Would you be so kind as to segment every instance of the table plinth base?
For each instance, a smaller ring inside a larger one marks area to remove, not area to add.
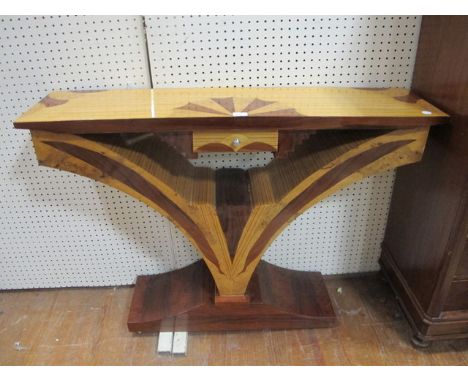
[[[152,332],[168,330],[183,331],[259,330],[264,329],[291,329],[329,327],[337,325],[337,320],[321,274],[317,272],[294,271],[278,267],[263,261],[260,262],[250,282],[245,299],[216,299],[216,289],[212,276],[202,260],[190,266],[164,274],[138,277],[135,288],[128,321],[128,329],[133,332]]]

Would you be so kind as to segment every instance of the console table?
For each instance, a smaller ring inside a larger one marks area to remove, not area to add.
[[[137,278],[128,321],[130,331],[184,330],[188,331],[325,327],[337,324],[333,308],[320,273],[287,270],[260,260],[269,245],[289,223],[308,208],[346,186],[371,174],[419,161],[423,153],[430,125],[444,122],[448,115],[407,90],[394,88],[236,88],[206,89],[152,89],[52,92],[15,121],[15,128],[30,129],[39,164],[76,173],[99,181],[133,196],[167,217],[189,238],[203,259],[185,268],[163,274]],[[215,170],[192,165],[189,159],[202,152],[243,152],[270,151],[276,157],[263,168]]]

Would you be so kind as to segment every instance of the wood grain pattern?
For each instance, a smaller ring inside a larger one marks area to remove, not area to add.
[[[215,129],[224,130],[236,130],[241,129],[247,131],[251,129],[257,130],[261,129],[270,130],[287,131],[353,129],[375,130],[373,129],[391,130],[396,128],[403,129],[412,129],[418,127],[426,127],[447,121],[447,116],[419,117],[412,117],[227,117],[221,121],[217,118],[206,117],[200,118],[161,118],[157,120],[151,119],[133,119],[95,120],[91,123],[82,120],[64,121],[30,122],[26,123],[14,122],[15,128],[70,134],[120,133],[135,132],[187,132],[211,130]]]
[[[138,277],[129,313],[128,326],[130,331],[155,332],[160,330],[161,323],[172,318],[174,323],[173,331],[191,331],[250,330],[319,327],[330,327],[338,323],[322,277],[319,272],[308,272],[287,270],[264,262],[260,263],[253,276],[246,293],[247,298],[235,297],[215,300],[216,289],[211,275],[201,260],[191,265],[178,270],[155,276],[142,276]]]
[[[15,127],[67,133],[82,133],[172,131],[210,129],[214,130],[233,129],[324,129],[350,127],[404,127],[427,126],[444,119],[447,115],[422,99],[410,96],[408,90],[391,88],[377,91],[366,89],[334,88],[228,88],[224,89],[158,89],[112,90],[88,93],[66,92],[53,92],[46,97],[48,106],[43,102],[34,106],[15,121]],[[242,117],[232,117],[234,112],[249,113]],[[433,113],[426,116],[423,111]]]
[[[303,190],[296,198],[292,200],[271,220],[257,240],[253,245],[246,259],[246,267],[259,256],[270,241],[276,231],[285,225],[293,216],[297,216],[302,209],[308,204],[347,177],[353,174],[360,169],[376,161],[386,155],[412,142],[412,140],[403,140],[394,142],[385,143],[359,154],[348,160],[339,164],[319,179]]]
[[[205,260],[213,275],[220,295],[243,295],[258,262],[272,240],[294,219],[309,207],[347,185],[373,173],[419,160],[424,148],[427,131],[426,127],[412,130],[397,130],[384,134],[377,132],[341,132],[316,134],[285,159],[275,159],[265,168],[252,169],[247,172],[240,170],[213,170],[195,167],[172,147],[153,134],[130,145],[121,136],[103,135],[89,135],[83,136],[37,132],[32,132],[37,154],[40,163],[81,174],[108,184],[132,195],[145,202],[170,219],[189,237]]]
[[[257,131],[253,130],[245,131],[240,130],[226,131],[221,131],[214,130],[210,131],[193,131],[193,152],[240,152],[263,151],[276,152],[278,148],[278,132],[265,130]],[[238,144],[232,143],[237,140]]]
[[[253,206],[252,212],[241,237],[233,265],[238,279],[247,281],[265,250],[286,226],[306,209],[345,186],[372,173],[419,160],[422,154],[427,133],[427,129],[419,129],[409,132],[396,131],[374,137],[361,133],[355,134],[351,133],[335,135],[331,137],[327,134],[319,134],[300,152],[283,160],[274,160],[264,168],[250,170]],[[392,148],[382,157],[376,147],[387,147],[387,143]],[[348,166],[352,167],[349,172],[337,170]],[[368,155],[370,159],[364,160]],[[330,178],[335,180],[330,182]]]
[[[197,159],[198,157],[197,153],[193,149],[193,136],[192,132],[162,132],[157,134],[158,138],[162,141],[168,144],[174,148],[178,152],[184,156],[189,159]]]
[[[314,130],[309,130],[301,131],[297,130],[293,131],[283,131],[278,132],[278,150],[275,154],[275,158],[284,158],[295,151],[296,146],[301,145],[305,141],[311,138],[311,136],[318,132]]]
[[[232,259],[235,255],[236,251],[243,230],[251,212],[252,206],[252,202],[250,192],[250,186],[249,172],[241,169],[221,169],[216,172],[216,210],[228,245],[229,253]]]
[[[429,365],[468,365],[468,339],[436,342],[430,348],[420,349],[410,346],[411,330],[389,286],[376,273],[363,276],[349,275],[324,279],[340,325],[328,328],[280,330],[198,332],[189,334],[187,356],[183,357],[162,356],[154,353],[158,335],[143,334],[139,335],[127,330],[127,316],[133,293],[134,287],[86,288],[65,288],[49,290],[19,291],[0,291],[0,365],[7,365]],[[20,342],[21,350],[15,348],[15,342]]]

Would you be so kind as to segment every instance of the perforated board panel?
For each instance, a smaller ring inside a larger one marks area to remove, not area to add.
[[[146,23],[153,87],[228,87],[344,86],[349,87],[410,87],[420,25],[420,17],[408,16],[329,16],[310,17],[278,16],[163,16],[146,17]],[[318,270],[325,274],[372,271],[378,269],[378,258],[386,224],[395,171],[389,171],[353,185],[313,207],[295,221],[273,242],[264,259],[277,265],[300,270]],[[273,158],[270,153],[245,154],[202,154],[194,163],[214,168],[229,167],[247,168],[263,165]],[[176,246],[192,250],[192,259],[197,255],[181,234],[174,234]]]
[[[111,285],[133,283],[137,274],[166,271],[174,267],[169,222],[141,203],[122,193],[83,177],[38,166],[28,131],[13,130],[12,120],[27,108],[55,89],[78,89],[144,87],[150,87],[142,17],[115,17],[4,17],[0,19],[0,95],[1,99],[0,166],[0,289],[46,287]]]
[[[0,145],[0,289],[71,286],[119,285],[133,283],[137,275],[163,272],[188,264],[199,258],[190,243],[165,219],[141,203],[122,193],[82,177],[37,166],[28,131],[14,131],[10,121],[53,89],[72,89],[150,87],[150,69],[154,87],[198,86],[409,86],[421,19],[417,17],[231,17],[212,16],[145,17],[150,57],[149,66],[144,41],[143,17],[0,17],[0,108],[1,120]],[[292,224],[273,244],[265,257],[268,261],[295,269],[315,269],[327,273],[364,271],[376,269],[380,243],[385,225],[394,173],[388,172],[352,186],[314,207]],[[196,163],[218,168],[223,166],[248,168],[266,163],[272,155],[261,154],[203,155]]]
[[[235,86],[239,87],[300,86],[409,87],[411,80],[420,26],[420,18],[412,16],[383,16],[379,17],[365,16],[278,17],[218,16],[162,16],[145,18],[148,29],[148,38],[153,80],[155,87],[212,87]]]

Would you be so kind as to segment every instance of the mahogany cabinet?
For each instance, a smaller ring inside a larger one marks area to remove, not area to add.
[[[424,16],[422,22],[419,44],[413,78],[412,91],[443,110],[451,116],[449,125],[432,126],[422,161],[398,169],[381,257],[382,268],[397,296],[414,331],[413,343],[426,346],[432,340],[464,338],[468,337],[468,127],[468,16]]]

